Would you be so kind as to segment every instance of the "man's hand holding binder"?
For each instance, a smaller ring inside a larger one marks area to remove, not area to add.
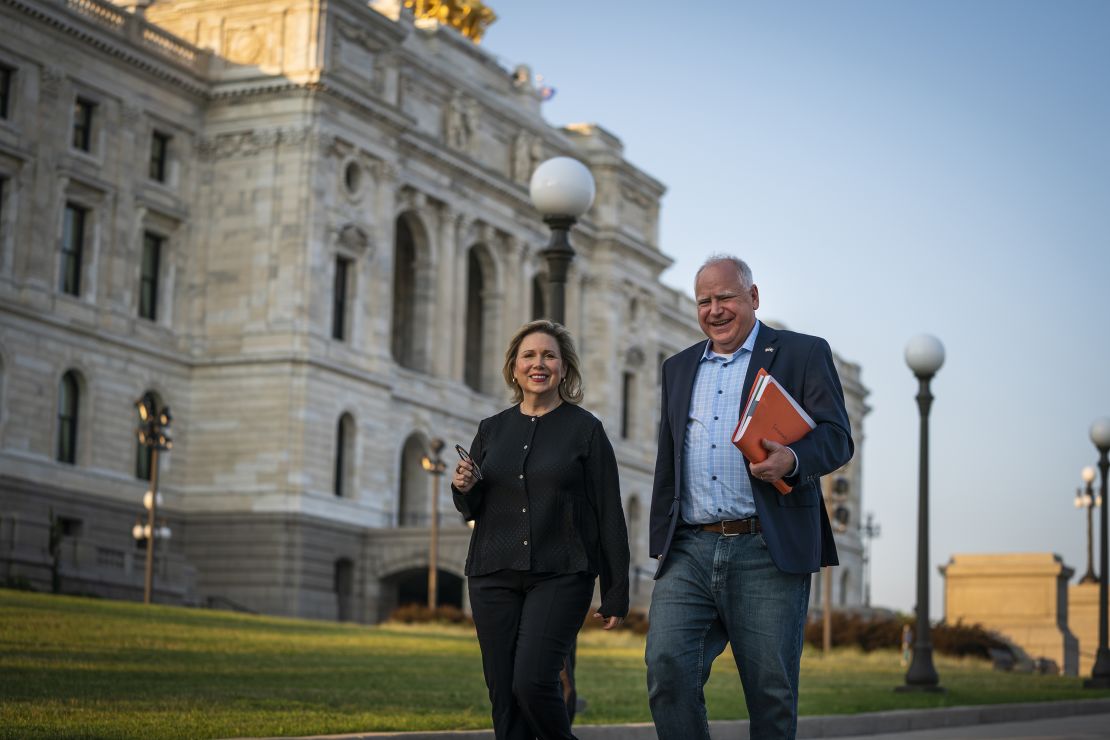
[[[765,471],[777,490],[784,494],[789,493],[792,489],[781,477],[767,471],[758,470],[755,466],[764,462],[779,450],[803,437],[816,427],[815,422],[787,391],[763,368],[757,375],[745,407],[733,436],[733,443],[753,466],[752,474],[760,478]],[[793,454],[787,449],[786,454],[793,458]]]

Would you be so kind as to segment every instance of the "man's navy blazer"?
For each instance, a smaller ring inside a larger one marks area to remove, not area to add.
[[[764,368],[798,401],[816,423],[816,428],[790,447],[798,458],[798,470],[785,481],[794,488],[789,494],[780,494],[771,484],[749,477],[764,538],[776,567],[787,573],[811,573],[826,565],[838,565],[838,557],[820,487],[820,477],[839,468],[851,459],[854,449],[842,389],[828,343],[820,338],[760,325],[741,395],[746,400],[759,368]],[[684,441],[694,380],[706,345],[705,339],[668,359],[662,366],[662,409],[650,517],[650,555],[661,559],[655,577],[665,568],[667,556],[676,526],[681,524],[680,502]],[[737,408],[737,421],[742,410]]]

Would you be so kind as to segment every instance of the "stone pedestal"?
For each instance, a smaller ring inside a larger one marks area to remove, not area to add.
[[[1067,582],[1074,572],[1052,553],[1021,553],[1017,554],[955,555],[941,570],[945,577],[945,621],[951,625],[961,620],[966,624],[979,624],[986,629],[998,632],[1022,648],[1033,658],[1044,657],[1055,661],[1065,675],[1078,675],[1078,642],[1068,628],[1068,597]]]
[[[1079,663],[1078,671],[1080,676],[1089,677],[1094,663],[1098,644],[1098,605],[1099,583],[1072,584],[1068,589],[1068,626],[1078,641]]]

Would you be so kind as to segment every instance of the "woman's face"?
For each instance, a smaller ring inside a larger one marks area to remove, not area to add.
[[[534,332],[524,337],[517,352],[513,368],[513,375],[525,398],[531,402],[543,400],[558,393],[558,387],[564,376],[564,369],[558,344],[555,338],[545,332]]]

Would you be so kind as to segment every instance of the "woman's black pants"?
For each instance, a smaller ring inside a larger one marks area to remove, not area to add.
[[[563,699],[559,675],[589,608],[594,588],[594,576],[587,573],[557,574],[503,570],[487,575],[469,577],[468,582],[470,602],[482,655],[484,673],[490,697],[495,735],[498,740],[572,739],[567,709]]]

